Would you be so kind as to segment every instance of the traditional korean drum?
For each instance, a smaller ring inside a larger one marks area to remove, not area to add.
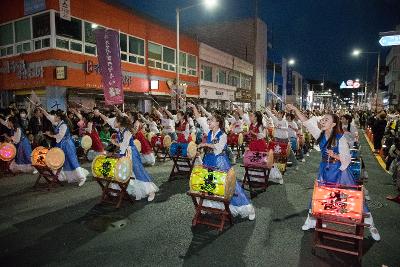
[[[113,157],[108,157],[105,155],[99,155],[93,160],[92,165],[92,173],[94,177],[108,179],[112,181],[116,181],[124,183],[128,181],[131,176],[132,170],[132,163],[130,159],[126,157],[119,158]]]
[[[44,146],[40,146],[35,148],[32,152],[31,156],[32,166],[41,167],[45,167],[49,168],[53,170],[57,170],[61,168],[63,166],[65,159],[65,155],[62,149],[56,147],[52,148],[42,147]]]
[[[243,162],[245,167],[250,167],[271,168],[273,163],[273,154],[271,149],[270,152],[266,152],[252,151],[249,150],[244,153]]]
[[[227,144],[230,146],[237,146],[237,145],[241,146],[243,143],[244,138],[242,133],[236,134],[238,133],[230,133],[227,138]]]
[[[86,151],[90,149],[92,146],[92,140],[90,136],[88,135],[84,135],[80,141],[80,144],[82,148]]]
[[[227,172],[225,172],[209,169],[202,165],[198,165],[193,168],[190,178],[189,186],[192,192],[206,193],[217,196],[222,197],[226,199],[231,199],[235,191],[236,179],[234,169],[232,168]]]
[[[355,149],[350,149],[351,159],[358,159],[359,157],[359,150]]]
[[[16,147],[11,143],[1,143],[0,146],[0,159],[3,161],[10,161],[14,159],[16,155]]]
[[[360,160],[352,160],[348,167],[355,180],[359,180],[361,175],[361,165],[362,165]]]
[[[165,148],[169,148],[172,143],[172,140],[170,136],[169,135],[165,135],[163,138],[163,144]]]
[[[274,156],[277,160],[280,159],[285,159],[286,161],[289,151],[288,143],[274,141],[270,141],[268,145],[268,149],[273,151],[274,155]]]
[[[170,149],[170,153],[171,157],[182,157],[193,158],[196,156],[197,150],[197,146],[194,142],[186,143],[175,143],[175,142],[171,144]]]
[[[312,202],[312,213],[314,217],[328,219],[340,222],[359,223],[363,223],[363,215],[362,217],[364,198],[363,190],[344,189],[340,187],[336,187],[319,184],[316,180],[314,187]],[[361,189],[363,187],[357,187]]]

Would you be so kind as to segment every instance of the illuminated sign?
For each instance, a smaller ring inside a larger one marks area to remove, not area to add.
[[[340,86],[341,89],[356,89],[360,87],[360,82],[351,80],[348,80],[346,83],[343,81]]]
[[[400,35],[392,35],[390,36],[384,36],[380,38],[379,42],[381,45],[382,46],[393,46],[400,45]]]

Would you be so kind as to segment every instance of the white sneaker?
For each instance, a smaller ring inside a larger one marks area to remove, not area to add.
[[[252,212],[248,217],[250,221],[253,221],[255,218],[255,212]]]
[[[155,196],[155,192],[153,192],[149,194],[148,197],[148,201],[150,202],[154,200]]]
[[[86,181],[86,177],[85,177],[81,178],[81,179],[78,185],[79,187],[83,186]]]
[[[308,153],[305,155],[308,157],[310,157],[310,154]]]
[[[316,219],[310,216],[310,214],[308,214],[308,216],[303,226],[302,225],[302,230],[305,231],[309,230],[310,229],[314,229],[316,226]]]
[[[299,167],[297,166],[296,165],[295,170],[299,170]]]
[[[37,174],[38,172],[38,170],[34,168],[33,173],[33,174]]]
[[[369,229],[372,237],[375,241],[380,241],[381,239],[380,235],[377,229],[378,228],[376,228],[373,226],[372,225]]]
[[[304,158],[300,160],[302,161],[300,162],[303,162],[304,164],[305,160]]]

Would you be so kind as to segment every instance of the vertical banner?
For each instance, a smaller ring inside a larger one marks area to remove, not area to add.
[[[292,73],[293,69],[290,67],[288,67],[287,72],[287,82],[286,95],[292,95],[293,91],[293,80]]]
[[[124,96],[122,88],[122,75],[120,54],[119,39],[119,33],[116,31],[105,29],[96,29],[95,32],[97,49],[100,72],[102,79],[104,90],[104,96],[106,105],[124,104]]]
[[[59,0],[60,18],[66,20],[71,21],[71,11],[70,0]]]
[[[170,89],[171,99],[171,110],[177,110],[177,92],[176,83],[174,81],[170,80],[168,80],[167,83],[168,88]]]
[[[187,84],[178,86],[178,90],[177,92],[179,97],[178,98],[178,109],[181,110],[186,111],[186,94]]]

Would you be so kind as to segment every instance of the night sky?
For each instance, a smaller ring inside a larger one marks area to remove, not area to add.
[[[351,51],[355,48],[359,48],[365,51],[378,51],[380,47],[378,40],[378,32],[394,30],[396,25],[400,24],[400,0],[262,0],[258,0],[258,14],[272,30],[272,43],[274,50],[286,57],[294,57],[297,62],[295,69],[302,73],[308,79],[322,79],[323,73],[330,80],[338,82],[352,78],[364,79],[366,71],[366,54],[359,59],[351,57]],[[253,16],[255,12],[254,0],[219,0],[218,8],[210,12],[201,6],[184,11],[181,15],[181,29],[188,31],[192,25],[234,20]],[[197,3],[203,0],[113,0],[109,2],[118,2],[133,8],[175,28],[175,8],[188,6]],[[375,55],[369,55],[369,80],[371,80],[373,68],[377,60]],[[381,49],[383,54],[387,53],[388,49]]]

